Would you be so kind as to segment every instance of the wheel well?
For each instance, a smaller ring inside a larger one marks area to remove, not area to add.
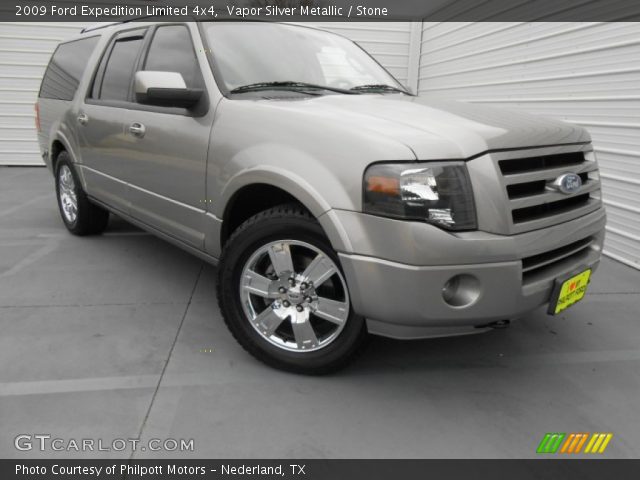
[[[232,233],[243,223],[252,216],[260,212],[278,205],[293,203],[300,205],[306,209],[302,203],[289,193],[277,187],[266,184],[254,184],[244,187],[234,194],[226,206],[223,218],[221,234],[221,246],[223,246]]]
[[[59,140],[55,140],[52,144],[51,148],[51,152],[50,154],[52,170],[55,176],[56,169],[56,165],[58,156],[61,152],[66,150],[63,144]]]

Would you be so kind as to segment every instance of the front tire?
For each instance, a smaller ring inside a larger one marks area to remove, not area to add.
[[[68,230],[75,235],[81,236],[101,233],[106,229],[109,218],[109,212],[98,205],[91,203],[81,185],[68,153],[63,151],[59,154],[56,165],[55,178],[57,201],[62,220]]]
[[[237,341],[252,355],[270,366],[293,372],[318,375],[332,372],[344,367],[362,350],[367,334],[364,320],[351,310],[348,288],[337,257],[318,223],[301,207],[294,205],[284,205],[269,209],[252,217],[241,225],[228,240],[222,255],[218,275],[218,301],[226,324]]]

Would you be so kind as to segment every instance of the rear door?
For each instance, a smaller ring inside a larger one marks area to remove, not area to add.
[[[104,53],[95,73],[93,82],[84,103],[79,109],[76,120],[82,161],[82,171],[85,179],[87,191],[90,195],[125,213],[129,213],[129,200],[127,194],[127,185],[128,171],[130,167],[126,151],[133,140],[125,133],[124,120],[131,105],[131,95],[133,74],[141,57],[148,28],[136,28],[120,32],[113,36]]]

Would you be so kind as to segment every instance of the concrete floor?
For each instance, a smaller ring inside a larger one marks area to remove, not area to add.
[[[0,458],[61,457],[78,456],[75,452],[19,452],[13,447],[16,434],[47,434],[65,439],[100,438],[108,444],[115,438],[194,438],[195,452],[155,454],[167,457],[222,458],[323,457],[394,458],[470,457],[511,458],[531,457],[545,432],[611,432],[615,435],[605,455],[610,458],[638,458],[640,451],[640,273],[605,258],[585,300],[557,319],[538,312],[506,329],[482,335],[405,343],[375,337],[362,358],[341,374],[315,379],[270,370],[244,352],[228,333],[217,308],[214,287],[215,270],[180,250],[115,219],[106,235],[81,239],[68,234],[59,219],[49,172],[36,168],[0,168],[0,448]],[[119,452],[88,452],[83,457],[123,457]],[[150,457],[150,452],[136,452],[135,458]]]

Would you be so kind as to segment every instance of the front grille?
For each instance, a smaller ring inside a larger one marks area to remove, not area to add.
[[[589,213],[600,206],[599,194],[600,182],[597,172],[597,165],[591,152],[572,152],[566,153],[532,157],[501,160],[497,162],[505,188],[511,216],[512,233],[519,233],[558,224]],[[575,193],[567,194],[558,191],[551,186],[554,180],[564,173],[576,173],[582,180],[582,186]]]

